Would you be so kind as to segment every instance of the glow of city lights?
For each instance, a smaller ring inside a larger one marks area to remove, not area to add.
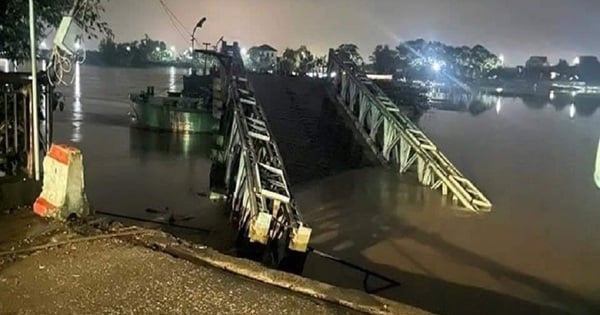
[[[576,109],[574,103],[572,103],[569,108],[569,116],[572,120],[574,118],[576,113]]]
[[[435,72],[440,72],[442,67],[442,66],[439,62],[435,61],[436,62],[433,62],[432,66],[432,70]]]
[[[575,57],[573,61],[574,66],[575,65],[579,65],[580,61],[580,58],[579,57]]]

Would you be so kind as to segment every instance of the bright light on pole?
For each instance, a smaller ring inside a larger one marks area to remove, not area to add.
[[[575,65],[579,65],[580,62],[580,58],[579,57],[575,57],[573,63]]]
[[[131,47],[129,46],[127,46],[126,49],[128,52],[131,51]]]
[[[432,64],[432,70],[435,72],[440,72],[442,67],[442,65],[438,62],[437,61]]]

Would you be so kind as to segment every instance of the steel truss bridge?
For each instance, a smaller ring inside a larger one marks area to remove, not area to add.
[[[231,49],[224,43],[222,53],[231,56],[230,65],[226,67],[230,72],[229,81],[224,88],[227,92],[225,97],[226,103],[221,124],[221,149],[216,155],[216,162],[211,173],[211,183],[218,182],[221,189],[220,195],[229,208],[232,222],[236,225],[238,231],[237,235],[238,249],[246,256],[263,261],[269,265],[294,272],[301,272],[308,248],[311,230],[303,221],[291,192],[283,162],[260,103],[254,96],[253,90],[245,75],[238,49]]]
[[[477,187],[458,170],[443,154],[429,138],[405,115],[359,67],[344,54],[334,50],[330,50],[328,68],[332,78],[333,89],[342,109],[352,120],[354,127],[366,141],[370,149],[377,157],[380,163],[393,168],[402,174],[416,167],[418,180],[422,184],[435,190],[440,190],[444,196],[450,194],[453,201],[457,202],[463,208],[474,211],[491,211],[492,204]]]

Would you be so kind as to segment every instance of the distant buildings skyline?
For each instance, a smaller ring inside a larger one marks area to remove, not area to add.
[[[534,0],[452,0],[402,0],[329,0],[325,1],[313,0],[296,1],[292,0],[224,0],[218,1],[164,0],[171,10],[190,31],[200,17],[207,16],[207,22],[197,34],[201,41],[215,42],[223,35],[227,41],[238,40],[245,48],[267,43],[281,51],[287,47],[298,47],[304,44],[318,54],[325,54],[329,48],[345,43],[354,43],[360,46],[363,57],[368,57],[377,44],[397,45],[401,41],[419,38],[442,41],[452,45],[468,45],[481,44],[495,52],[504,55],[507,65],[522,64],[531,55],[548,55],[550,63],[556,63],[560,57],[570,61],[578,55],[600,55],[600,43],[597,39],[600,29],[595,13],[600,11],[600,2],[585,0],[546,0],[542,2]],[[189,45],[189,39],[178,35],[158,1],[136,0],[109,1],[106,6],[105,18],[111,25],[119,42],[139,38],[147,33],[154,38],[161,38],[180,49]]]

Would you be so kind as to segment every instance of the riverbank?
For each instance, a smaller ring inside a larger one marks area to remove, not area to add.
[[[27,314],[32,313],[55,314],[119,314],[125,312],[135,313],[204,314],[208,313],[225,314],[427,314],[419,310],[357,291],[341,289],[301,277],[267,269],[253,262],[224,255],[203,246],[191,244],[159,231],[123,225],[98,218],[84,222],[65,224],[38,218],[27,208],[11,213],[3,213],[0,218],[0,314]]]

